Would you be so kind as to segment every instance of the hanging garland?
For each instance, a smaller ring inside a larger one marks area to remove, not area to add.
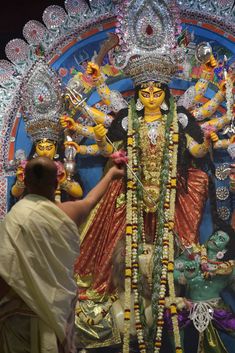
[[[160,195],[157,207],[158,223],[156,228],[153,270],[153,285],[152,304],[154,327],[146,345],[144,337],[146,337],[146,322],[144,312],[143,299],[140,294],[140,288],[139,283],[140,275],[138,256],[142,254],[145,250],[143,210],[143,185],[137,184],[136,174],[140,180],[138,173],[140,162],[140,158],[137,147],[139,146],[140,119],[136,113],[134,101],[130,105],[128,117],[128,128],[127,149],[130,168],[127,172],[127,197],[126,256],[125,289],[125,308],[124,353],[129,353],[129,341],[131,294],[133,290],[134,298],[134,308],[137,336],[140,352],[145,353],[149,351],[159,352],[161,347],[163,323],[163,316],[165,305],[165,299],[167,282],[168,280],[171,302],[170,310],[171,310],[176,350],[177,353],[182,353],[179,331],[177,314],[175,302],[175,294],[173,272],[174,268],[173,264],[174,258],[174,239],[173,232],[175,207],[177,160],[178,146],[178,125],[176,108],[172,98],[170,105],[171,109],[165,120],[165,142],[163,152],[161,173],[160,174]]]
[[[126,235],[125,239],[126,243],[125,252],[125,296],[124,319],[124,326],[123,349],[123,353],[129,353],[130,337],[130,320],[131,296],[131,290],[132,268],[132,242],[133,222],[132,218],[133,200],[133,188],[135,181],[133,177],[132,171],[133,167],[133,131],[131,115],[131,107],[129,107],[128,118],[128,123],[127,146],[127,152],[129,164],[129,168],[127,170],[127,189],[126,212]]]

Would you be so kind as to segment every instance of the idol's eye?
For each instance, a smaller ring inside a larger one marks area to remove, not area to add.
[[[46,150],[49,151],[53,148],[53,145],[50,145],[46,147]]]
[[[162,95],[162,91],[158,92],[156,92],[153,94],[154,98],[158,98]]]
[[[150,93],[146,92],[141,92],[141,95],[145,98],[149,98],[150,97]]]
[[[38,149],[42,151],[44,150],[44,146],[40,145],[38,145]]]

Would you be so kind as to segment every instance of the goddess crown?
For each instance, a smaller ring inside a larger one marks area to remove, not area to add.
[[[168,83],[178,70],[178,65],[183,61],[184,53],[183,49],[177,46],[177,37],[181,28],[180,23],[177,6],[172,1],[166,0],[128,0],[121,3],[116,32],[119,37],[119,45],[113,53],[113,61],[115,66],[123,71],[134,80],[135,85],[151,80]]]
[[[62,129],[59,122],[59,118],[62,107],[62,99],[61,101],[62,91],[61,84],[56,73],[51,68],[47,63],[42,60],[38,60],[31,68],[28,72],[22,83],[20,91],[21,95],[20,96],[22,106],[23,116],[27,133],[31,138],[34,143],[45,138],[49,139],[57,143],[62,132]]]

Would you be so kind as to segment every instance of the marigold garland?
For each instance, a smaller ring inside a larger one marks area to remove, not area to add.
[[[127,148],[127,152],[129,164],[129,168],[127,170],[127,189],[126,212],[126,236],[125,259],[125,269],[132,269],[132,234],[133,228],[132,224],[133,194],[133,185],[134,183],[132,171],[133,167],[132,162],[133,140],[133,133],[131,113],[131,108],[129,108],[128,117],[128,125]],[[124,326],[123,349],[123,353],[129,353],[130,335],[130,316],[131,294],[131,276],[127,276],[127,271],[125,274],[125,296],[124,319]]]
[[[153,329],[153,335],[148,342],[148,347],[144,339],[146,326],[144,315],[143,304],[139,291],[139,279],[140,275],[139,270],[138,256],[144,251],[145,241],[144,236],[143,205],[142,201],[143,197],[143,192],[142,185],[137,184],[136,177],[140,178],[138,172],[140,160],[137,151],[139,144],[139,131],[140,125],[139,118],[135,110],[134,102],[130,105],[128,117],[128,129],[127,148],[129,164],[127,175],[127,206],[126,249],[125,295],[125,319],[124,342],[123,353],[129,353],[129,344],[131,289],[133,290],[134,298],[134,306],[137,336],[140,350],[141,353],[146,353],[147,349],[159,353],[161,346],[163,322],[163,316],[165,305],[165,298],[167,282],[169,286],[171,301],[171,310],[175,341],[177,352],[181,352],[181,348],[178,324],[177,311],[174,301],[175,295],[173,273],[174,249],[173,244],[174,240],[173,233],[175,205],[178,140],[178,125],[176,109],[173,100],[171,100],[171,108],[165,123],[165,140],[160,177],[161,182],[160,187],[161,191],[158,203],[158,226],[156,230],[154,263],[153,276],[153,310],[155,326]]]
[[[135,184],[133,192],[133,203],[132,216],[134,229],[133,233],[132,242],[132,246],[134,250],[132,253],[133,273],[132,280],[132,286],[134,297],[134,307],[136,327],[137,337],[140,353],[146,353],[146,345],[144,339],[144,333],[143,322],[141,319],[143,315],[141,315],[141,302],[139,286],[139,263],[138,259],[139,251],[139,247],[141,239],[139,232],[139,226],[141,226],[141,231],[144,232],[143,226],[143,220],[141,220],[141,224],[139,224],[140,216],[142,213],[142,204],[141,206],[142,199],[142,195],[139,194],[139,186],[135,180]],[[137,151],[138,142],[138,129],[136,124],[134,125],[135,130],[133,146],[133,164],[134,172],[138,174],[138,170],[139,162]],[[135,123],[138,118],[135,109],[134,104],[132,104],[132,115],[131,119]]]
[[[175,113],[173,100],[171,98],[170,107],[170,111],[167,117],[165,131],[165,142],[162,163],[162,168],[160,176],[160,194],[157,211],[158,222],[156,230],[154,255],[153,276],[152,307],[155,326],[153,329],[153,335],[152,340],[154,344],[151,351],[159,352],[161,347],[163,324],[163,317],[165,305],[165,300],[167,281],[168,262],[169,252],[169,245],[168,230],[170,226],[169,217],[170,196],[172,165],[173,162],[177,163],[177,153],[175,157],[172,154],[173,139],[172,138],[174,131],[173,125],[173,120],[177,120],[177,116]]]
[[[175,347],[177,353],[181,353],[182,351],[179,329],[177,313],[176,296],[175,292],[174,279],[174,237],[173,230],[175,210],[176,188],[177,165],[178,143],[178,127],[176,107],[175,108],[174,117],[173,124],[173,147],[172,158],[173,158],[171,167],[172,169],[171,174],[170,193],[170,197],[169,216],[168,221],[170,225],[168,228],[169,252],[168,263],[168,278],[169,294],[171,301],[170,309],[173,327]]]

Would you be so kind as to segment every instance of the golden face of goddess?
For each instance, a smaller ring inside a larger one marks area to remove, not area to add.
[[[47,157],[51,159],[53,159],[56,153],[56,146],[54,142],[53,141],[46,139],[45,139],[38,141],[36,144],[36,152],[38,156],[43,157]]]
[[[144,106],[146,108],[154,112],[154,110],[159,110],[159,109],[165,98],[165,92],[160,88],[155,85],[153,84],[155,83],[151,83],[140,89],[138,94],[141,102]]]

